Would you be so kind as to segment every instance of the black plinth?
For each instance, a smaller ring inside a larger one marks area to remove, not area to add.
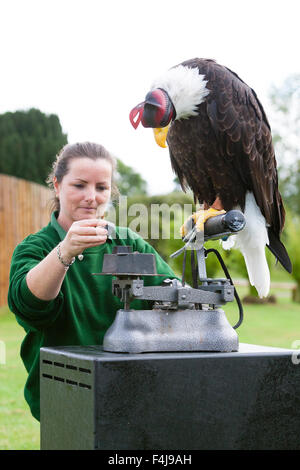
[[[239,353],[167,353],[121,354],[103,352],[100,346],[41,348],[41,449],[86,449],[133,450],[256,449],[300,449],[300,366],[294,361],[290,350],[240,344]]]

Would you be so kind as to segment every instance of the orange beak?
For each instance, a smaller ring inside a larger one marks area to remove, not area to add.
[[[167,138],[168,131],[170,126],[170,123],[168,126],[161,128],[155,128],[153,129],[154,135],[155,140],[158,145],[163,148],[166,148],[167,146],[166,142]]]

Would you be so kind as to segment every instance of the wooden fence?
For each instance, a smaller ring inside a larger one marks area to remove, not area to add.
[[[49,222],[50,215],[49,202],[51,198],[51,191],[46,187],[14,177],[0,174],[0,278],[0,306],[7,305],[7,295],[11,257],[15,247],[19,243],[28,235],[39,230]]]

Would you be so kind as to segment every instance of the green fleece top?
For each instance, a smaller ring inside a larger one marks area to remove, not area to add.
[[[48,255],[67,234],[58,223],[54,212],[49,224],[37,233],[28,236],[15,248],[12,258],[10,273],[10,282],[8,294],[8,304],[10,309],[16,316],[17,321],[26,330],[26,335],[22,343],[20,353],[28,374],[24,395],[34,417],[40,420],[39,365],[40,348],[46,346],[50,347],[68,345],[101,345],[105,333],[113,321],[117,310],[123,306],[120,300],[112,295],[112,276],[96,276],[91,273],[98,273],[102,272],[103,257],[104,253],[112,253],[113,248],[118,245],[131,245],[133,250],[143,253],[153,253],[156,259],[157,273],[167,276],[145,276],[144,281],[145,285],[160,285],[165,278],[175,278],[174,273],[151,246],[128,228],[116,227],[116,236],[107,240],[105,244],[84,250],[82,260],[77,259],[68,270],[59,293],[55,300],[45,301],[34,296],[27,286],[26,273]],[[148,309],[152,306],[148,301],[134,300],[131,304],[132,309]]]

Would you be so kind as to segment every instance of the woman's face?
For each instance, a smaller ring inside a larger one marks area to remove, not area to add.
[[[60,183],[54,180],[54,186],[56,194],[60,202],[60,212],[58,217],[58,221],[65,230],[69,229],[73,222],[84,219],[89,219],[103,216],[111,195],[112,166],[110,162],[101,158],[95,160],[85,157],[80,158],[74,158],[69,161],[69,166],[68,173],[65,175]]]

